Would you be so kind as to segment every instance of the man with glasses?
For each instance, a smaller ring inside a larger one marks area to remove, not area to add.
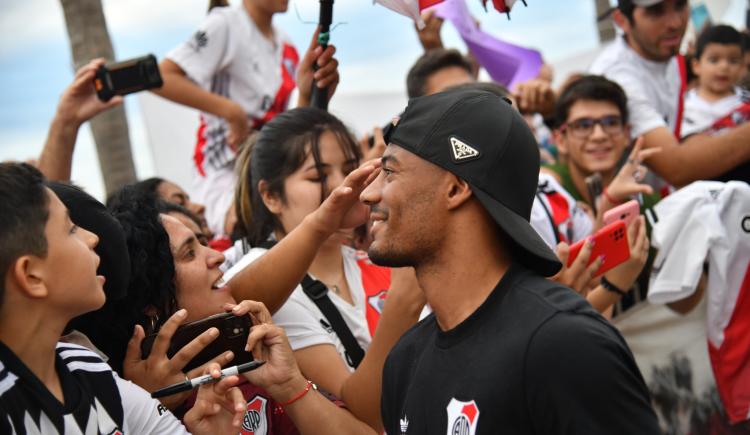
[[[585,76],[567,85],[556,102],[555,111],[556,127],[554,137],[563,162],[548,166],[546,170],[553,172],[565,189],[577,200],[593,206],[596,198],[591,198],[585,182],[586,178],[596,173],[601,174],[603,187],[609,186],[618,172],[618,165],[630,141],[629,132],[627,98],[622,88],[616,83],[601,76]],[[610,203],[601,205],[604,209],[629,200],[627,195],[617,190],[607,189],[601,199]],[[658,194],[644,194],[642,208],[650,208],[659,200]]]

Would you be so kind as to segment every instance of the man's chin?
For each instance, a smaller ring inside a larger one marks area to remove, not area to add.
[[[404,256],[391,252],[388,252],[383,249],[379,249],[377,245],[374,243],[370,245],[368,252],[368,256],[371,262],[377,265],[381,266],[394,268],[414,266],[413,262],[408,259]]]

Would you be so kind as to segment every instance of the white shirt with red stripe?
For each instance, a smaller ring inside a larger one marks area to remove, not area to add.
[[[559,242],[564,242],[572,244],[591,234],[593,225],[589,216],[578,204],[575,200],[559,183],[552,174],[540,173],[539,177],[537,193],[532,207],[530,221],[532,226],[547,244],[554,251]]]
[[[750,223],[750,185],[737,181],[725,182],[701,181],[692,184],[670,195],[655,206],[657,222],[652,231],[652,245],[659,250],[653,266],[648,298],[651,303],[662,304],[678,301],[693,294],[702,274],[704,261],[708,261],[707,308],[707,335],[710,359],[721,399],[731,423],[750,419]]]
[[[390,268],[374,265],[365,253],[342,245],[343,266],[353,305],[346,301],[331,290],[327,293],[334,306],[336,307],[362,349],[367,350],[380,317],[390,284]],[[273,316],[274,323],[284,328],[293,351],[321,344],[329,344],[334,346],[350,370],[355,370],[346,357],[344,345],[331,327],[329,322],[317,306],[305,293],[299,284],[285,303]],[[265,248],[252,248],[226,272],[223,278],[228,281],[241,270],[266,252]]]
[[[270,40],[262,34],[240,2],[238,6],[214,7],[193,36],[167,54],[167,58],[179,65],[189,78],[203,89],[225,97],[240,104],[245,110],[251,127],[258,128],[288,107],[289,97],[296,85],[295,79],[299,56],[287,35],[274,26],[274,39]],[[203,112],[201,116],[194,156],[195,167],[198,175],[194,196],[197,201],[206,205],[206,216],[210,229],[217,234],[224,234],[224,217],[231,202],[235,181],[233,167],[236,154],[227,144],[228,126],[222,118]]]

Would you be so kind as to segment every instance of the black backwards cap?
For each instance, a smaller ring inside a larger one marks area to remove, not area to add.
[[[519,249],[514,251],[514,260],[544,276],[553,276],[561,267],[559,260],[533,228],[529,221],[538,182],[540,159],[537,142],[522,117],[505,99],[482,90],[453,90],[412,99],[396,124],[386,132],[386,143],[396,145],[454,174],[469,183],[473,193],[499,226]]]

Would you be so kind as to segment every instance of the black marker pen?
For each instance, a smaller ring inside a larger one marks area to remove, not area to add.
[[[167,396],[190,390],[206,383],[218,381],[226,377],[250,371],[256,369],[266,363],[264,361],[253,361],[228,368],[221,370],[221,376],[217,378],[212,377],[210,373],[202,376],[171,385],[156,391],[151,394],[151,398],[158,398]]]

